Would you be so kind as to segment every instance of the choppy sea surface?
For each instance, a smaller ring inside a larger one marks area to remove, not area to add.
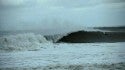
[[[70,29],[61,29],[57,30],[59,29],[55,29],[41,30],[21,30],[7,31],[0,31],[0,37],[6,35],[13,35],[20,34],[31,33],[45,35],[50,35],[63,34],[70,33],[76,31],[82,30],[87,31],[99,31],[106,32],[110,30],[103,30],[90,28],[80,28],[74,29],[76,28],[72,28]]]

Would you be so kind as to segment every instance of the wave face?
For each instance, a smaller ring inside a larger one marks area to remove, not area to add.
[[[52,42],[55,43],[60,39],[67,35],[68,34],[57,34],[55,35],[48,35],[44,36],[47,40]]]
[[[46,43],[50,41],[47,41],[45,37],[41,35],[36,35],[33,33],[24,33],[26,34],[22,34],[12,35],[0,37],[0,50],[5,50],[3,51],[7,50],[6,51],[21,50],[36,50],[40,48],[41,47],[40,44]]]

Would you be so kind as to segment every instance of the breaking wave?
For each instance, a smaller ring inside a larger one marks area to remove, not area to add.
[[[58,34],[56,35],[48,35],[44,36],[47,40],[52,42],[55,43],[60,39],[67,35],[68,34]]]
[[[26,34],[22,34],[12,35],[0,37],[0,50],[7,51],[22,50],[36,50],[40,48],[41,46],[41,44],[47,43],[50,41],[46,41],[48,40],[43,36],[39,34],[40,35],[36,35],[33,33],[24,33]]]

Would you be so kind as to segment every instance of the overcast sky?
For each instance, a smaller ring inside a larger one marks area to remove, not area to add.
[[[0,0],[0,30],[30,30],[49,29],[55,29],[64,28],[84,26],[84,27],[103,26],[125,26],[125,0]]]

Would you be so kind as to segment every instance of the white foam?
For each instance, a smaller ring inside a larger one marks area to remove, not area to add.
[[[41,47],[40,44],[46,43],[50,41],[47,41],[45,37],[41,35],[36,35],[33,33],[26,33],[24,34],[10,35],[8,36],[0,37],[0,50],[12,51],[13,50],[35,50],[40,48]]]

